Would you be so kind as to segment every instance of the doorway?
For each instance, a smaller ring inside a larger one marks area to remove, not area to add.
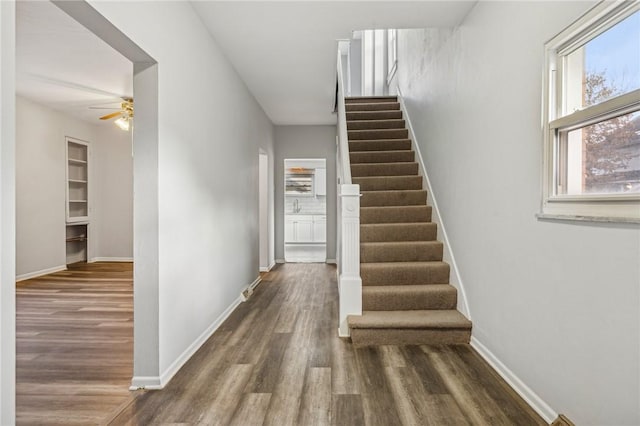
[[[326,159],[284,159],[284,225],[284,253],[286,262],[326,262]]]

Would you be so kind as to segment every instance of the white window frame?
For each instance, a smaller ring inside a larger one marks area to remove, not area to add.
[[[545,44],[545,69],[543,79],[543,109],[542,120],[544,139],[543,188],[541,212],[537,217],[543,219],[556,219],[640,223],[640,194],[602,194],[568,195],[557,193],[557,181],[559,174],[556,169],[560,132],[583,127],[620,115],[640,110],[640,89],[632,91],[605,101],[562,116],[563,90],[563,58],[577,48],[610,28],[640,9],[640,2],[617,2],[600,2],[571,25]]]
[[[387,85],[390,85],[393,78],[396,72],[397,68],[397,29],[389,29],[386,31],[387,47]]]

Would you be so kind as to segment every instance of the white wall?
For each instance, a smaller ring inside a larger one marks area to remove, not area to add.
[[[482,343],[536,394],[550,406],[549,415],[561,412],[580,425],[640,425],[640,268],[640,231],[637,226],[625,225],[539,221],[534,216],[540,209],[542,152],[541,107],[543,43],[585,12],[592,3],[564,2],[479,2],[461,25],[454,30],[399,31],[398,81],[407,103],[421,149],[470,304],[474,338]]]
[[[16,273],[18,277],[58,267],[64,267],[66,263],[65,228],[65,206],[66,166],[65,135],[90,142],[91,151],[89,185],[90,207],[90,252],[92,257],[105,260],[110,257],[122,259],[132,257],[132,181],[131,134],[112,126],[93,124],[66,115],[21,97],[16,97],[16,234]]]
[[[336,177],[336,126],[276,126],[275,135],[275,258],[284,260],[284,160],[299,158],[305,159],[326,158],[327,191],[326,200],[327,234],[327,243],[326,247],[327,259],[335,260],[336,246],[336,192],[337,188]]]
[[[94,206],[92,213],[96,223],[92,229],[95,245],[92,251],[94,258],[100,260],[122,260],[133,259],[133,165],[131,132],[125,132],[114,125],[106,126],[99,126],[97,143],[92,146],[93,165],[92,170],[93,190],[92,201]]]
[[[9,425],[15,423],[15,2],[10,0],[0,2],[0,424]]]
[[[237,303],[242,290],[257,278],[259,265],[258,188],[258,155],[260,147],[273,159],[273,126],[187,2],[154,2],[152,18],[141,24],[140,16],[149,16],[149,2],[90,2],[94,7],[128,37],[157,61],[158,82],[159,266],[159,306],[158,343],[159,367],[155,379],[165,382],[214,327],[228,309]]]

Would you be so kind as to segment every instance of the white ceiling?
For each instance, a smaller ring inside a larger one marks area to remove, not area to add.
[[[459,24],[476,2],[471,1],[210,1],[192,1],[193,6],[207,27],[272,121],[280,125],[307,124],[335,124],[335,116],[331,113],[334,103],[336,71],[337,40],[350,38],[352,31],[366,29],[446,27]]]
[[[49,1],[18,1],[16,8],[16,91],[19,95],[68,114],[95,123],[100,123],[98,117],[114,111],[102,109],[89,109],[88,106],[119,107],[120,96],[132,97],[133,64]]]
[[[335,91],[335,68],[337,40],[350,38],[353,30],[380,28],[416,28],[453,26],[459,24],[476,1],[306,1],[193,1],[192,5],[231,62],[272,121],[278,125],[308,124],[334,124],[336,119],[332,113]],[[48,1],[23,1],[17,1],[17,94],[94,123],[109,110],[94,110],[87,107],[100,105],[117,107],[118,97],[132,97],[132,63]]]

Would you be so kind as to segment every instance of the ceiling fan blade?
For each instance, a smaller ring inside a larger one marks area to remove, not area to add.
[[[114,118],[121,115],[121,111],[117,111],[119,112],[116,112],[100,117],[100,120],[106,120]]]

